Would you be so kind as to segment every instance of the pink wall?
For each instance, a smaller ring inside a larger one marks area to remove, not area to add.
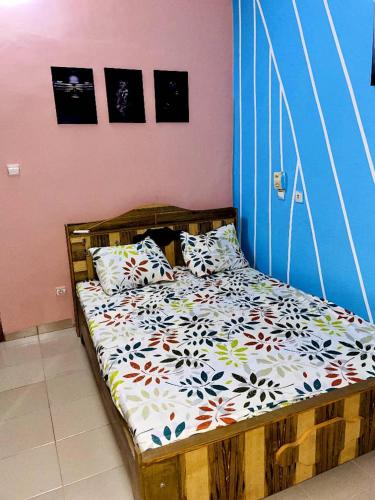
[[[232,17],[231,0],[0,0],[0,52],[1,68],[0,89],[0,238],[0,312],[6,333],[35,325],[72,317],[71,296],[55,297],[55,286],[70,285],[63,223],[98,219],[113,216],[139,205],[154,202],[165,202],[189,208],[205,208],[232,205],[231,169],[232,155]],[[94,72],[99,125],[57,125],[50,74],[50,65],[92,67]],[[146,116],[147,124],[108,124],[104,77],[104,66],[143,69]],[[156,124],[153,93],[153,69],[189,70],[190,92],[190,124]],[[21,177],[7,178],[5,164],[16,162],[22,165]]]

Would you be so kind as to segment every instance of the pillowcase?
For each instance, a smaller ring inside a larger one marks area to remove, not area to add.
[[[248,267],[249,265],[240,247],[236,234],[236,230],[234,224],[230,224],[201,235],[194,235],[184,232],[181,233],[181,245],[183,257],[186,265],[193,274],[198,277],[226,270],[233,270]]]
[[[94,247],[89,249],[92,256],[96,271],[100,282],[103,289],[106,294],[111,295],[135,288],[162,281],[174,281],[173,270],[161,250],[151,238],[148,237],[139,243],[119,246],[101,247]]]

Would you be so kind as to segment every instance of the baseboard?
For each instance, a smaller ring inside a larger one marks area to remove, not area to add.
[[[69,318],[69,319],[62,320],[44,324],[37,327],[38,331],[38,334],[42,334],[47,333],[54,331],[61,330],[73,327],[74,325],[73,319]]]
[[[73,327],[74,323],[73,319],[69,318],[63,320],[47,323],[35,326],[22,330],[5,334],[5,341],[15,340],[18,339],[36,335],[43,334],[54,331],[61,330]]]

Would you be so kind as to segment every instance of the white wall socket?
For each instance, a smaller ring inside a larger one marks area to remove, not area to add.
[[[67,290],[66,291],[66,286],[60,286],[55,288],[56,294],[58,296],[60,296],[65,295]]]
[[[298,203],[303,203],[303,193],[299,191],[296,191],[295,194],[295,201]]]

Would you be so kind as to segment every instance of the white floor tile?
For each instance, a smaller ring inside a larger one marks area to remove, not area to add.
[[[110,426],[106,426],[59,441],[56,444],[60,463],[62,476],[64,485],[87,478],[91,476],[122,465],[122,459],[114,436]]]
[[[49,405],[46,385],[44,381],[39,383],[30,385],[6,391],[0,392],[0,422],[6,420],[21,416],[26,414],[49,409]]]
[[[108,419],[105,410],[101,401],[97,395],[90,396],[69,402],[63,405],[51,405],[51,411],[56,440],[59,440],[83,432],[102,427],[108,423]]]
[[[0,460],[0,474],[1,498],[5,500],[18,500],[27,499],[41,494],[57,488],[61,486],[61,479],[56,449],[54,444],[50,444],[42,447],[32,449],[2,460]]]
[[[116,500],[132,500],[134,499],[130,483],[126,471],[123,467],[120,467],[72,484],[64,488],[66,500],[101,500],[105,499]]]
[[[23,364],[21,370],[19,366],[16,366],[5,367],[0,369],[0,392],[40,382],[44,381],[44,374],[41,360]]]
[[[51,418],[49,410],[44,410],[38,412],[32,413],[1,422],[0,425],[0,459],[14,455],[24,450],[44,445],[48,443],[54,443],[54,436]]]
[[[75,371],[84,370],[89,370],[90,366],[88,358],[84,348],[80,344],[74,349],[65,353],[49,357],[43,357],[43,364],[46,380],[60,375],[69,374]]]
[[[92,373],[88,370],[83,370],[64,375],[55,377],[46,381],[49,400],[51,405],[63,405],[69,402],[92,395],[98,395],[98,391],[96,383]]]

